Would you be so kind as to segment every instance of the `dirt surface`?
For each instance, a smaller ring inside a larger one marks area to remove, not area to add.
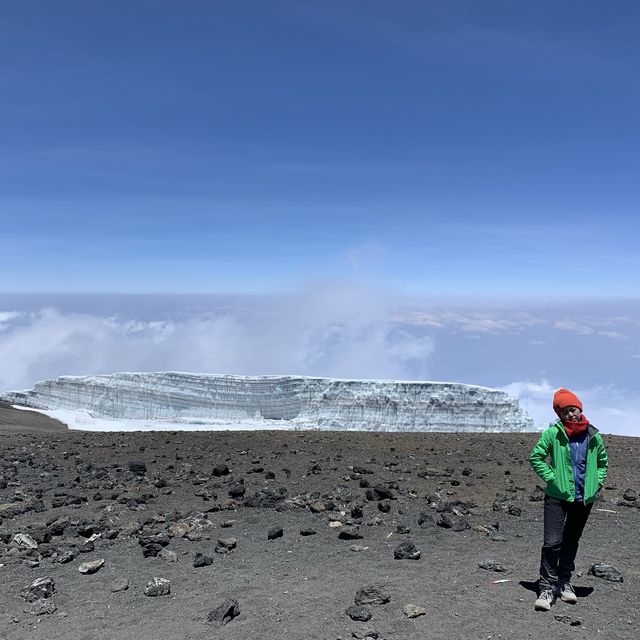
[[[0,400],[0,433],[12,432],[37,431],[66,431],[67,428],[65,424],[35,411],[14,409],[8,404]]]
[[[190,638],[332,640],[371,636],[373,629],[381,639],[466,638],[638,638],[640,633],[638,531],[640,516],[632,490],[639,491],[640,439],[606,436],[611,470],[600,502],[596,505],[581,542],[574,579],[580,601],[574,607],[558,601],[548,614],[533,611],[542,531],[542,503],[526,459],[536,434],[396,434],[349,432],[257,432],[85,433],[43,428],[42,416],[0,409],[3,456],[0,472],[0,639],[105,639]],[[390,599],[386,604],[369,604],[370,621],[354,621],[346,614],[359,589],[377,584]],[[53,595],[34,604],[21,595],[37,578],[53,578]],[[611,563],[623,574],[623,583],[587,575],[590,565],[599,562]],[[207,619],[210,613],[227,600],[235,600],[240,613],[225,625]],[[170,594],[153,597],[144,594],[145,587],[156,576],[170,581]],[[394,552],[402,542],[411,542],[420,553],[419,559],[395,559]],[[81,563],[103,559],[105,565],[92,575],[79,573]],[[409,603],[424,608],[425,614],[411,619],[402,610]],[[478,567],[487,560],[503,566],[503,573]],[[279,528],[283,535],[269,539],[270,530]]]

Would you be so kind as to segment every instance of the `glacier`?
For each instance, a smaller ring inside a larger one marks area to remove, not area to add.
[[[481,386],[446,382],[373,380],[356,380],[299,376],[248,376],[157,372],[153,373],[116,373],[92,376],[64,376],[36,383],[33,390],[5,392],[0,398],[12,404],[44,411],[84,411],[93,417],[117,420],[153,420],[174,424],[178,430],[181,423],[204,424],[208,421],[246,422],[250,425],[260,421],[272,428],[312,428],[334,430],[398,431],[413,432],[534,432],[533,419],[520,408],[517,400],[502,391]]]

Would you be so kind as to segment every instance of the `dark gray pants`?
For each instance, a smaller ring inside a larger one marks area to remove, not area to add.
[[[579,541],[593,505],[585,505],[580,502],[569,502],[545,495],[544,504],[544,539],[541,554],[539,590],[556,589],[557,585],[570,581],[578,548]]]

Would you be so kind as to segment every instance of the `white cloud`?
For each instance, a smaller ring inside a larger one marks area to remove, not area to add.
[[[0,311],[0,333],[4,331],[9,328],[11,321],[20,317],[23,313],[12,311]]]
[[[472,333],[490,333],[517,332],[544,324],[545,321],[532,315],[521,312],[494,313],[490,312],[455,312],[451,311],[429,312],[414,310],[400,312],[396,315],[396,319],[400,322],[411,325],[439,328],[446,327]]]
[[[591,335],[595,333],[595,329],[590,326],[577,322],[573,320],[561,320],[553,323],[553,328],[560,330],[576,332],[580,335]]]
[[[572,389],[583,403],[583,411],[590,421],[604,434],[632,435],[636,436],[640,435],[640,398],[633,392],[622,390],[613,385]],[[533,417],[536,427],[543,428],[557,419],[552,408],[553,395],[558,386],[552,386],[546,379],[539,382],[515,382],[505,386],[502,390],[517,398],[521,407]]]
[[[202,313],[184,320],[156,320],[145,322],[136,319],[64,312],[49,308],[22,317],[0,335],[0,390],[27,388],[39,380],[65,375],[83,375],[121,371],[159,371],[168,370],[255,375],[264,374],[288,374],[359,378],[413,379],[427,377],[427,365],[434,348],[434,340],[425,336],[415,336],[397,326],[392,320],[393,300],[381,292],[361,286],[326,284],[318,285],[291,299],[275,301],[253,313],[227,314]]]

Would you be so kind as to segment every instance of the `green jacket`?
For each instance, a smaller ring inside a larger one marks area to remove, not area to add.
[[[530,464],[537,475],[547,483],[545,494],[566,501],[575,501],[574,479],[569,440],[562,424],[559,420],[545,430],[541,434],[529,457]],[[589,424],[588,429],[588,442],[584,483],[583,500],[584,504],[588,504],[594,501],[597,493],[603,484],[607,473],[608,459],[603,440],[599,432],[593,425]],[[550,462],[545,461],[549,456]]]

